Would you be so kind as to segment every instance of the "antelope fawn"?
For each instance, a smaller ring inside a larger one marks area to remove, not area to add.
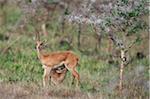
[[[46,86],[48,82],[49,78],[49,76],[51,72],[53,69],[58,67],[64,64],[65,68],[71,72],[74,80],[75,77],[77,81],[77,85],[79,85],[80,79],[80,77],[77,71],[76,72],[76,68],[78,64],[79,59],[75,54],[74,55],[72,51],[66,51],[58,52],[54,52],[46,54],[42,53],[43,43],[44,42],[38,41],[36,43],[36,48],[38,57],[41,62],[41,65],[42,63],[44,69],[43,80],[43,85]],[[57,76],[59,76],[58,74]]]
[[[57,85],[61,83],[65,78],[67,70],[67,67],[66,69],[64,64],[56,68],[53,68],[50,73],[51,78],[51,82],[55,85]]]

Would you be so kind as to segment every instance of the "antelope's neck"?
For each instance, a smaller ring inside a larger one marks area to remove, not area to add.
[[[37,53],[39,60],[42,56],[42,50],[41,50],[37,48]]]

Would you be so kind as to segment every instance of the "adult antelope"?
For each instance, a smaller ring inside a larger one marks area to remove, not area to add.
[[[79,85],[80,79],[80,77],[77,71],[76,72],[76,68],[78,64],[79,58],[71,51],[54,52],[48,53],[46,54],[42,52],[43,44],[43,42],[39,41],[37,41],[36,44],[36,48],[38,57],[42,64],[44,69],[43,80],[43,85],[46,86],[48,82],[51,71],[55,68],[59,68],[58,67],[63,65],[64,63],[65,68],[71,72],[73,77],[73,82],[75,77],[77,81],[77,85]]]

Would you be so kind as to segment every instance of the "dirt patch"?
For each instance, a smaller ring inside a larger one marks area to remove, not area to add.
[[[48,98],[57,99],[64,99],[69,98],[69,99],[71,98],[76,99],[74,98],[80,99],[81,97],[88,98],[87,94],[83,92],[75,90],[71,90],[62,88],[56,88],[58,89],[52,88],[54,89],[46,88],[46,89],[38,87],[34,85],[27,85],[29,86],[25,85],[17,84],[18,83],[12,84],[0,83],[0,97],[2,97],[2,99],[50,99]]]

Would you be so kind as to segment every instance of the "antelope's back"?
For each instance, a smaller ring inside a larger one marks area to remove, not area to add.
[[[61,52],[57,52],[49,54],[48,54],[44,56],[43,55],[42,63],[47,66],[51,67],[52,66],[57,65],[66,60],[68,54]]]

